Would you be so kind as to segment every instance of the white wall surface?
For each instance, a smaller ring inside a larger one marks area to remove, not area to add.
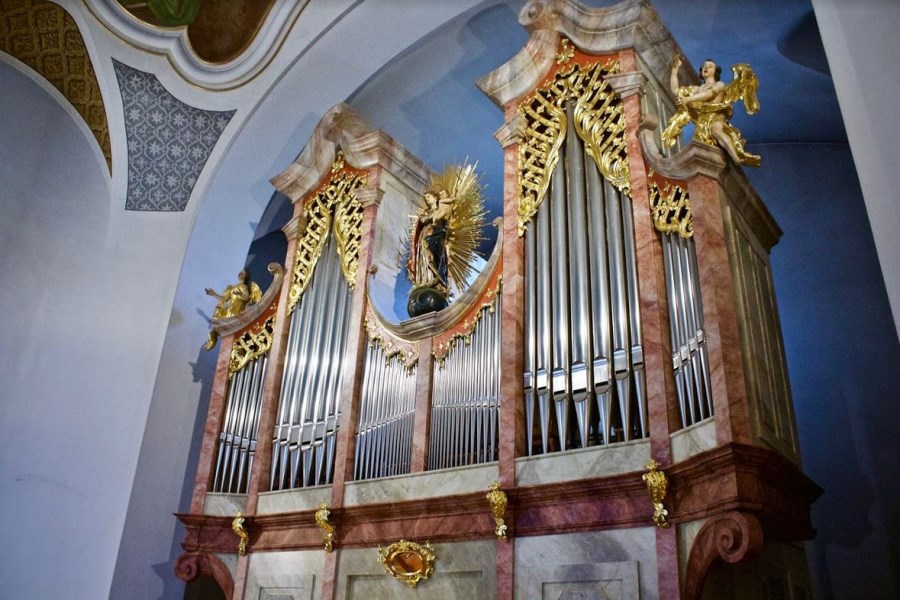
[[[897,166],[900,162],[898,143],[900,139],[900,68],[900,3],[895,0],[812,0],[860,181],[894,318],[895,327],[900,330],[900,212],[900,188],[895,182]]]
[[[147,409],[157,367],[183,245],[161,243],[181,216],[123,212],[124,199],[111,199],[108,170],[87,127],[75,120],[66,104],[43,80],[30,78],[9,61],[0,63],[0,241],[0,382],[0,496],[3,500],[6,555],[0,565],[3,598],[103,598],[108,591]]]

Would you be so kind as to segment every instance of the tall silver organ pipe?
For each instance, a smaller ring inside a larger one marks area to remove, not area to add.
[[[500,325],[501,321],[500,298],[498,294],[494,310],[482,309],[482,319],[473,333],[469,345],[458,337],[442,365],[436,365],[433,377],[432,412],[428,468],[432,470],[496,461],[498,451],[500,352]]]
[[[630,200],[602,177],[575,131],[571,106],[567,111],[567,135],[546,196],[525,236],[525,337],[526,343],[525,408],[529,453],[533,454],[630,440],[647,436],[647,417],[634,233]]]
[[[416,366],[408,370],[396,356],[386,360],[381,344],[369,342],[366,351],[354,466],[354,480],[362,480],[410,473],[411,464],[416,382]]]
[[[713,415],[708,365],[707,351],[703,326],[703,314],[699,286],[699,274],[695,246],[692,239],[686,239],[675,233],[661,235],[664,254],[664,265],[668,297],[670,329],[672,344],[672,359],[681,423],[685,428]]]
[[[336,432],[339,413],[339,398],[352,293],[341,273],[340,261],[332,234],[316,266],[311,282],[291,317],[280,399],[274,432],[270,489],[276,490],[327,484],[332,480]]]
[[[222,428],[219,437],[218,451],[212,491],[222,493],[246,493],[257,444],[259,418],[263,393],[263,387],[267,366],[268,357],[264,356],[254,361],[251,361],[233,375],[229,385]]]

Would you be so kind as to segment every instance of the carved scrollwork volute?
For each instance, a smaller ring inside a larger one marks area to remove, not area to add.
[[[761,525],[753,515],[736,511],[732,511],[711,518],[705,523],[698,533],[690,550],[685,581],[685,592],[684,597],[688,600],[700,600],[705,580],[711,566],[719,558],[730,564],[753,561],[761,550],[763,545],[763,534]]]
[[[209,575],[213,578],[225,594],[226,599],[232,599],[234,592],[234,583],[228,567],[214,555],[204,552],[186,552],[179,556],[174,567],[175,575],[184,582],[191,582],[201,575]]]

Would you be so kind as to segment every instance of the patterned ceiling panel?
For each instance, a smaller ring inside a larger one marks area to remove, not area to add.
[[[126,201],[126,210],[155,211],[180,211],[184,210],[199,175],[217,141],[233,115],[234,111],[221,112],[198,109],[183,103],[170,94],[153,74],[140,71],[114,60],[114,65],[123,101],[128,157],[128,187]]]
[[[59,6],[43,0],[0,0],[0,49],[16,58],[43,76],[70,102],[91,129],[109,166],[111,162],[110,142],[106,113],[96,76],[83,39],[73,18]]]

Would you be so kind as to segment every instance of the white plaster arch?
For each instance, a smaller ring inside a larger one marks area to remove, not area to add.
[[[243,264],[254,230],[274,191],[269,180],[293,162],[325,111],[342,101],[398,54],[437,28],[472,8],[497,3],[477,0],[462,0],[451,3],[390,3],[374,1],[358,3],[301,52],[258,104],[236,107],[245,114],[232,138],[223,145],[223,157],[210,157],[211,183],[201,197],[194,197],[196,217],[184,254],[148,414],[110,597],[146,598],[173,597],[181,586],[170,569],[148,569],[148,565],[171,565],[180,552],[178,545],[182,534],[171,513],[187,508],[196,464],[196,424],[204,419],[214,356],[200,350],[209,328],[203,314],[210,315],[213,307],[202,288],[221,288],[232,281]]]

